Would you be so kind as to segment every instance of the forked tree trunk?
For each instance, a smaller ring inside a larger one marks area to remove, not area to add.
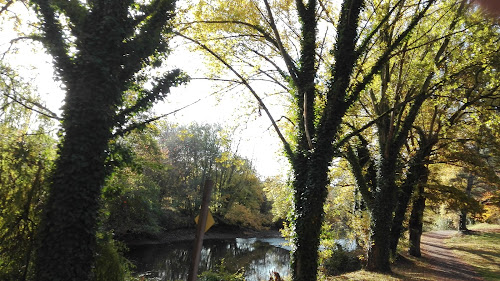
[[[147,95],[147,105],[143,97],[134,105],[122,111],[122,116],[117,115],[119,106],[123,104],[122,95],[129,85],[135,73],[139,71],[147,58],[157,51],[162,49],[160,35],[174,8],[173,1],[155,1],[153,6],[146,7],[151,12],[143,26],[135,26],[134,20],[130,16],[131,1],[96,1],[90,8],[76,0],[70,4],[55,1],[35,0],[42,19],[42,27],[45,35],[42,41],[54,58],[55,68],[66,89],[66,96],[62,123],[63,133],[54,172],[51,179],[50,192],[44,206],[44,212],[37,236],[38,247],[35,259],[35,280],[40,281],[70,280],[75,281],[86,281],[92,279],[101,190],[110,167],[106,166],[106,160],[110,155],[109,143],[114,127],[122,124],[131,115],[147,108],[148,104],[157,100],[161,92],[169,86],[166,80],[158,94]],[[63,30],[59,21],[59,14],[64,14],[75,40],[71,41],[77,51],[68,51],[67,30]],[[132,40],[133,33],[137,36]]]

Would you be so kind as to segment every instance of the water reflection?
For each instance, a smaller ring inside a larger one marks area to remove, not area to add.
[[[234,272],[243,267],[245,271],[245,276],[248,281],[253,281],[268,280],[270,272],[277,271],[283,276],[290,275],[290,270],[289,266],[290,260],[290,249],[283,245],[286,240],[279,238],[269,238],[265,239],[251,238],[237,238],[226,240],[205,240],[201,254],[200,269],[199,273],[213,268],[224,258],[226,267],[229,271]],[[192,242],[177,242],[177,243],[157,245],[143,245],[131,248],[127,256],[137,265],[136,272],[140,275],[156,280],[186,280],[188,275],[189,265],[191,258]]]

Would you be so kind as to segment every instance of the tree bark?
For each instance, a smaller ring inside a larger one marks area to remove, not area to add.
[[[334,155],[333,142],[343,117],[350,104],[346,99],[353,69],[358,55],[355,50],[359,17],[364,0],[343,0],[337,32],[337,39],[334,52],[335,64],[331,69],[332,80],[326,95],[326,105],[315,127],[317,120],[314,109],[315,97],[317,90],[315,82],[316,72],[316,31],[317,25],[316,0],[309,0],[306,6],[303,1],[297,1],[297,8],[302,24],[301,58],[296,81],[298,116],[297,150],[289,157],[294,172],[295,230],[296,236],[294,240],[296,248],[292,256],[292,273],[294,281],[313,281],[317,279],[318,257],[318,250],[324,213],[323,209],[327,194],[328,178],[329,167]]]
[[[467,232],[469,231],[467,227],[467,209],[463,208],[460,210],[459,223],[459,231],[462,232]],[[474,180],[474,176],[473,175],[469,175],[467,178],[467,184],[465,192],[468,198],[469,197],[471,196],[471,192],[473,185]]]
[[[409,254],[416,257],[421,257],[420,244],[422,232],[423,221],[423,217],[425,206],[424,185],[419,185],[416,194],[412,207],[409,223]]]
[[[403,222],[406,217],[406,212],[412,195],[415,189],[427,183],[429,171],[424,162],[430,155],[433,147],[437,140],[428,141],[427,136],[421,136],[420,147],[415,156],[411,160],[409,169],[405,180],[401,187],[397,205],[394,215],[391,231],[391,253],[394,257],[397,253],[397,248],[401,234],[403,230]]]
[[[397,247],[399,243],[399,240],[403,232],[403,223],[405,219],[407,210],[413,190],[414,185],[404,185],[401,190],[398,198],[398,202],[394,213],[394,217],[392,223],[390,239],[390,244],[391,254],[394,258],[397,253]]]
[[[367,265],[367,270],[379,272],[391,272],[390,263],[390,246],[391,224],[396,203],[396,195],[397,187],[395,184],[395,171],[396,161],[392,156],[381,161],[377,181],[378,185],[374,203],[374,207],[371,211],[371,224],[372,234],[371,239],[372,244],[369,250]]]

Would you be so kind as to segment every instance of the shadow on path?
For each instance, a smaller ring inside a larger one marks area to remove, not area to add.
[[[431,273],[435,276],[436,280],[478,281],[482,281],[484,280],[476,273],[472,267],[459,260],[453,253],[451,249],[447,248],[444,243],[444,240],[449,238],[456,234],[456,231],[434,231],[432,232],[427,232],[422,235],[421,247],[422,257],[426,262],[430,264],[433,272]]]

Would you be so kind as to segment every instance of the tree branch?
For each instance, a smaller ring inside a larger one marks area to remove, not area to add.
[[[72,71],[71,70],[73,64],[70,57],[67,52],[68,48],[63,38],[63,34],[61,25],[56,19],[54,10],[48,0],[33,0],[34,3],[38,5],[40,14],[43,22],[42,27],[45,34],[44,38],[41,39],[48,51],[53,57],[56,71],[63,79],[66,83],[69,79],[66,75],[71,75]]]
[[[404,32],[399,35],[394,42],[390,45],[364,78],[361,83],[359,83],[355,86],[353,91],[349,97],[347,103],[352,104],[358,97],[360,93],[373,78],[374,75],[380,71],[382,67],[386,64],[387,60],[390,58],[391,54],[416,26],[420,20],[425,14],[430,7],[437,0],[429,0],[423,10],[418,13],[412,20]]]
[[[63,119],[53,112],[46,107],[37,102],[26,99],[24,100],[28,103],[30,103],[35,106],[29,106],[28,104],[24,103],[20,100],[13,96],[3,91],[3,95],[11,99],[18,104],[26,108],[44,116],[49,118],[54,119],[61,121]],[[39,110],[35,108],[36,107],[40,108],[42,110]],[[43,110],[47,112],[47,113],[40,111]]]
[[[295,65],[291,59],[289,55],[284,48],[283,44],[281,40],[280,35],[275,23],[274,19],[268,0],[264,0],[269,19],[269,23],[271,28],[273,31],[275,38],[277,44],[280,52],[284,60],[288,70],[291,76],[295,83],[297,83],[297,70]]]
[[[288,155],[292,156],[294,155],[290,145],[284,137],[267,107],[259,96],[249,84],[247,80],[237,71],[220,56],[213,51],[205,45],[198,41],[194,39],[180,33],[174,32],[176,34],[196,44],[209,53],[222,63],[232,72],[236,75],[258,101],[260,107],[265,111],[273,126],[284,146],[285,150]]]

